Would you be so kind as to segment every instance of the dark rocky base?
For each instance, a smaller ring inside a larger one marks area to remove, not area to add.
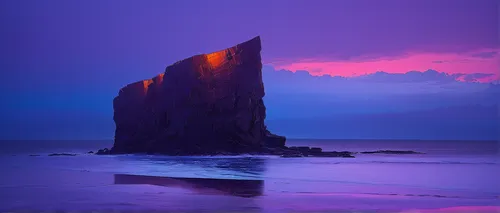
[[[306,146],[302,147],[296,147],[274,148],[269,148],[265,151],[263,152],[264,154],[275,155],[279,155],[282,157],[288,158],[299,157],[337,157],[350,158],[354,158],[354,157],[351,152],[338,152],[334,151],[326,152],[321,150],[323,149],[316,147],[309,147]]]
[[[258,155],[273,155],[280,156],[285,158],[304,157],[335,157],[354,158],[353,153],[349,152],[337,152],[333,151],[329,152],[324,152],[321,148],[313,147],[290,147],[282,146],[284,147],[272,148],[263,148],[262,150],[245,152],[222,152],[218,151],[208,152],[200,154],[195,154],[180,152],[158,153],[121,153],[115,152],[111,149],[106,148],[98,150],[95,154],[100,155],[105,155],[128,154],[145,154],[158,155],[181,156],[234,156],[243,154]]]
[[[411,151],[389,150],[368,151],[360,152],[353,152],[343,151],[339,152],[335,151],[324,151],[320,148],[316,147],[309,147],[305,146],[299,147],[290,147],[282,146],[284,147],[272,148],[265,148],[259,151],[241,152],[236,153],[228,152],[219,152],[217,151],[201,154],[179,153],[181,152],[173,153],[117,153],[107,148],[99,150],[94,154],[101,155],[131,154],[145,154],[158,155],[181,156],[235,156],[243,154],[258,155],[273,155],[280,156],[286,158],[309,157],[335,157],[350,158],[354,158],[356,154],[426,154],[421,152]]]

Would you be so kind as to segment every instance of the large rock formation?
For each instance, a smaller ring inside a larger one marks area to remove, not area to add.
[[[121,89],[113,102],[114,112],[114,120],[116,125],[115,140],[111,153],[155,153],[185,155],[212,154],[224,152],[229,153],[240,153],[259,152],[268,147],[285,147],[285,138],[270,133],[265,126],[266,109],[263,100],[265,93],[262,79],[261,46],[260,38],[256,37],[248,41],[227,49],[208,54],[197,55],[181,61],[167,67],[165,72],[151,79],[145,80],[130,84]]]

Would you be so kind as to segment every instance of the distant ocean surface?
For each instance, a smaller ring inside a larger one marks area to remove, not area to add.
[[[0,211],[85,211],[90,210],[119,211],[162,210],[192,212],[433,212],[500,212],[500,143],[496,141],[410,141],[378,140],[312,140],[299,139],[286,141],[289,146],[303,146],[321,147],[327,151],[346,151],[411,150],[426,153],[415,155],[360,154],[353,158],[282,158],[275,156],[187,157],[135,155],[102,156],[92,155],[86,152],[112,146],[112,141],[0,141]],[[78,156],[47,156],[52,153],[74,153]]]

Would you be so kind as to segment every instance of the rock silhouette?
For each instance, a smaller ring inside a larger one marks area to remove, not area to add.
[[[266,108],[263,102],[265,93],[262,79],[261,46],[260,36],[227,49],[207,54],[197,55],[180,61],[167,67],[165,72],[151,79],[141,81],[130,84],[121,89],[113,102],[114,112],[114,119],[116,126],[114,146],[109,150],[101,150],[98,154],[142,153],[180,155],[197,155],[227,153],[237,154],[242,153],[260,152],[268,148],[285,148],[285,137],[274,135],[268,131],[264,122],[266,115]]]

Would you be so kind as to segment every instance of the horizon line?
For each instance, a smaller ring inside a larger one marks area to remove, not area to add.
[[[437,141],[442,141],[444,142],[449,141],[453,141],[458,142],[456,141],[470,142],[474,141],[479,142],[499,142],[500,144],[500,139],[493,140],[476,139],[478,140],[470,139],[365,139],[353,139],[319,138],[287,138],[286,140],[320,140],[343,141]],[[114,141],[114,139],[0,139],[0,141]]]

